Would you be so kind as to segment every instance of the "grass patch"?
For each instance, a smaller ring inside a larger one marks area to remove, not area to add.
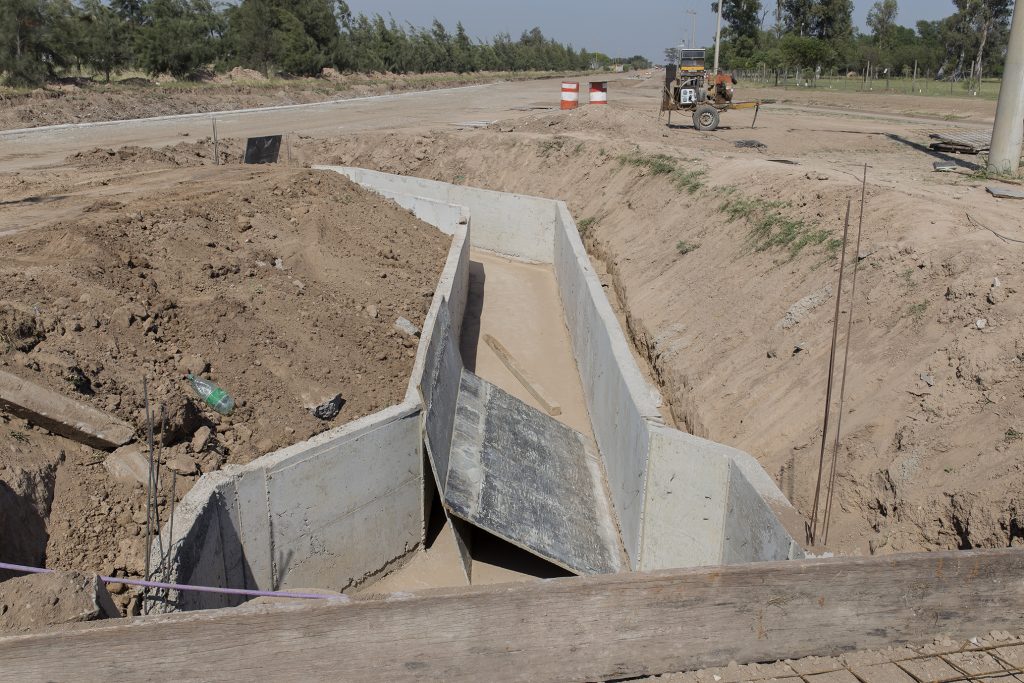
[[[1005,432],[1004,439],[1007,443],[1018,441],[1024,438],[1024,434],[1011,427]]]
[[[701,246],[699,243],[693,243],[685,241],[678,241],[676,247],[677,252],[681,255],[685,255],[692,252]]]
[[[750,247],[755,251],[761,252],[774,248],[783,248],[788,250],[791,258],[796,257],[805,247],[824,245],[830,256],[835,256],[842,245],[842,241],[831,237],[831,232],[820,227],[817,223],[787,216],[782,210],[792,207],[790,202],[746,197],[738,193],[735,188],[728,188],[725,193],[726,199],[718,208],[732,221],[743,219],[750,225],[748,240]]]
[[[10,437],[16,441],[27,444],[29,441],[28,437],[23,433],[19,431],[11,430],[10,433]]]
[[[598,220],[594,217],[588,217],[577,221],[577,228],[580,235],[586,237]]]
[[[914,320],[918,323],[922,321],[929,305],[928,300],[913,304],[909,308],[909,313]]]
[[[540,150],[540,154],[545,158],[556,152],[560,152],[566,144],[567,139],[559,136],[551,139],[542,141],[538,143]]]
[[[618,157],[620,164],[643,168],[655,176],[667,176],[677,190],[693,194],[703,188],[706,171],[699,168],[684,168],[679,165],[680,160],[664,154],[645,154],[639,151],[634,151]]]

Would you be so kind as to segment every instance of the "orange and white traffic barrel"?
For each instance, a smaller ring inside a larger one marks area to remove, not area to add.
[[[565,110],[577,108],[579,99],[579,82],[563,82],[561,85],[561,109]]]
[[[607,86],[607,82],[590,82],[590,104],[608,104]]]

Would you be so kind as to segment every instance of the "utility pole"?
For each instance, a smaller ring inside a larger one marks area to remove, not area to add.
[[[686,10],[686,14],[691,16],[691,27],[690,40],[688,46],[691,50],[695,48],[695,30],[697,13],[694,9]]]
[[[717,25],[716,32],[715,49],[714,72],[716,74],[718,73],[720,62],[720,47],[721,31],[722,13],[724,0],[719,0],[718,5]]]
[[[1016,3],[1013,16],[1009,41],[998,103],[988,164],[989,172],[1016,174],[1019,168],[1022,149],[1024,142],[1024,10],[1021,3]]]

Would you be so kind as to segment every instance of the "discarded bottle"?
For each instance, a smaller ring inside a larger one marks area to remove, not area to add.
[[[187,378],[196,392],[204,401],[207,405],[219,413],[226,416],[231,414],[234,409],[235,405],[234,399],[223,389],[213,382],[188,374]]]

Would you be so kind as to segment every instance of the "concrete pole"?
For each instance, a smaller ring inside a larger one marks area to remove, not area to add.
[[[717,27],[716,32],[715,49],[714,72],[716,74],[718,73],[720,62],[720,46],[721,32],[722,12],[724,0],[719,0],[718,4]]]
[[[988,165],[988,171],[998,173],[1017,173],[1024,141],[1024,12],[1021,3],[1017,3],[1014,13],[997,109]]]
[[[691,10],[687,10],[687,14],[691,16],[691,23],[690,42],[688,47],[691,49],[695,49],[695,29],[697,13],[695,10],[689,9]]]

